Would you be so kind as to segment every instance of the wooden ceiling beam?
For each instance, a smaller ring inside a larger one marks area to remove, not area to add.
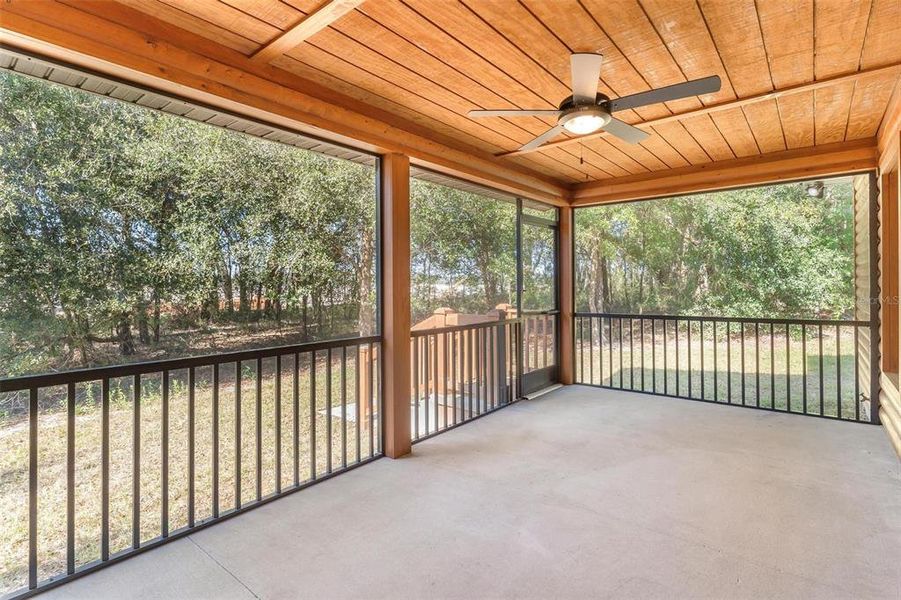
[[[299,45],[316,33],[324,29],[343,16],[361,4],[365,0],[324,0],[321,4],[291,27],[283,32],[251,55],[251,59],[257,62],[268,63]]]
[[[882,77],[887,77],[901,73],[901,62],[883,66],[791,86],[784,88],[747,97],[709,105],[700,108],[632,124],[637,127],[646,128],[690,118],[717,113],[793,95],[812,92],[823,88],[861,81],[861,80]],[[500,154],[496,156],[517,156],[537,151],[541,151],[609,136],[607,132],[602,131],[597,133],[578,137],[568,138],[529,150],[516,150]]]
[[[611,179],[572,186],[572,206],[581,206],[679,195],[746,186],[859,172],[877,168],[878,162],[878,151],[875,138],[777,152],[758,156],[709,163],[682,168]]]

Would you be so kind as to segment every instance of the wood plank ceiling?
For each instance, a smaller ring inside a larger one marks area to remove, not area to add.
[[[510,153],[554,124],[542,117],[470,119],[464,113],[473,108],[554,108],[569,92],[569,53],[595,50],[606,56],[598,89],[612,98],[713,74],[723,78],[720,93],[618,113],[621,119],[636,124],[852,73],[901,64],[901,0],[366,0],[114,0],[119,3],[253,57],[264,57],[273,65],[490,153]],[[900,72],[897,68],[872,76],[676,119],[644,127],[653,135],[639,146],[606,135],[557,144],[533,153],[504,157],[568,184],[593,181],[875,136]],[[310,13],[320,14],[336,2],[339,6],[325,28],[311,27],[302,35],[295,31]],[[73,7],[103,15],[103,3],[65,1]],[[284,42],[305,37],[298,45]]]

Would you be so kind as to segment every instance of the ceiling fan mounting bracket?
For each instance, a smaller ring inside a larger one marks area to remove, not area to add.
[[[573,96],[570,95],[563,100],[557,108],[562,112],[568,111],[576,106],[573,100]],[[594,105],[590,104],[581,104],[578,106],[598,106],[609,105],[609,104],[610,98],[601,93],[597,93]],[[608,113],[609,111],[609,106],[608,107]]]

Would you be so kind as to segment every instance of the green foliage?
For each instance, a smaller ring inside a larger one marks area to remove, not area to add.
[[[787,184],[576,210],[577,309],[605,312],[700,314],[753,317],[836,317],[848,315],[853,308],[853,224],[851,183],[843,180],[827,182],[825,198],[810,198],[799,184]]]
[[[448,306],[462,312],[484,313],[500,303],[515,303],[515,205],[414,178],[411,183],[411,217],[412,299],[414,323],[430,314],[439,307]]]
[[[199,342],[200,333],[220,331],[226,339],[293,326],[294,341],[356,331],[373,331],[375,190],[373,169],[15,75],[0,75],[0,321],[0,376],[203,351],[224,340]],[[271,335],[245,343],[274,344]]]

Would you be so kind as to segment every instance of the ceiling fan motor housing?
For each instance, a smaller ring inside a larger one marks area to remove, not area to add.
[[[591,133],[600,129],[608,124],[612,118],[609,108],[609,99],[606,95],[598,93],[594,104],[575,104],[571,96],[564,100],[559,107],[561,114],[557,123],[572,133],[579,134]]]

